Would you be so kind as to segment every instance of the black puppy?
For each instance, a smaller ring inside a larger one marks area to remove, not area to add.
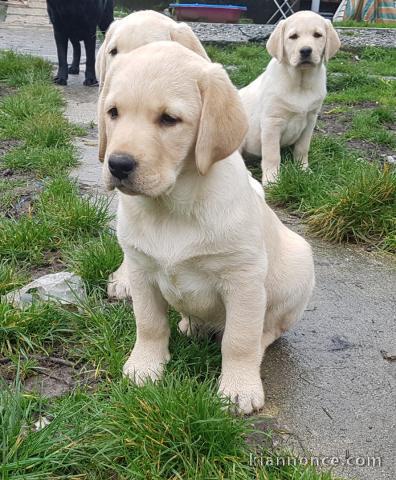
[[[47,8],[50,20],[53,25],[58,57],[58,72],[53,81],[60,85],[67,85],[68,73],[75,74],[79,74],[79,68],[81,52],[80,41],[84,41],[86,53],[86,68],[84,85],[95,85],[98,83],[95,75],[95,62],[96,30],[98,25],[103,34],[104,34],[111,23],[114,19],[113,14],[113,0],[47,0]],[[68,40],[70,40],[73,46],[73,60],[70,68],[68,68],[67,57]]]

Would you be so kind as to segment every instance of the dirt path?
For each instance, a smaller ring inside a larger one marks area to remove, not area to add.
[[[395,437],[395,382],[396,362],[389,359],[396,354],[396,264],[389,258],[365,252],[349,246],[335,246],[311,239],[315,256],[317,283],[314,296],[303,318],[297,326],[269,349],[262,366],[266,395],[266,409],[255,424],[268,423],[269,416],[279,438],[298,451],[322,457],[339,457],[342,465],[350,455],[350,462],[367,463],[367,457],[381,457],[382,466],[338,466],[337,475],[364,480],[391,480],[395,479],[392,441]],[[96,121],[96,109],[97,89],[82,86],[83,76],[70,78],[69,85],[63,89],[67,102],[66,114],[73,121],[89,127],[89,135],[77,142],[81,155],[81,166],[72,172],[84,188],[101,192],[101,166],[97,160],[97,130],[91,124]],[[279,212],[292,229],[300,231],[304,228],[296,219]],[[35,52],[53,60],[50,48],[38,47]]]

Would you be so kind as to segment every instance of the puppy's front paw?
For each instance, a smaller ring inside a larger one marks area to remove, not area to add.
[[[221,377],[219,389],[219,394],[224,397],[228,397],[236,406],[238,411],[244,414],[249,414],[264,407],[264,392],[261,377],[251,376],[244,374],[239,375],[235,373],[223,375]]]
[[[107,289],[107,293],[109,298],[118,299],[124,299],[131,298],[130,284],[127,275],[121,267],[119,269],[109,276]]]
[[[136,349],[135,347],[123,368],[123,375],[130,378],[135,383],[140,386],[149,380],[156,381],[162,377],[166,363],[170,360],[170,355],[168,351],[161,354],[158,350],[148,351],[148,349]]]

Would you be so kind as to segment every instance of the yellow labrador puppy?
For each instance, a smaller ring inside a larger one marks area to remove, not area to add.
[[[98,109],[101,159],[105,184],[120,191],[117,234],[125,256],[125,269],[129,279],[137,328],[136,342],[122,372],[140,385],[145,379],[159,380],[170,357],[168,346],[170,331],[167,314],[169,304],[183,314],[182,329],[189,318],[193,324],[224,331],[222,342],[222,368],[219,391],[237,404],[242,412],[249,413],[264,406],[264,395],[260,374],[260,365],[265,348],[302,316],[314,286],[314,272],[311,248],[305,240],[284,226],[265,202],[262,187],[248,173],[238,149],[247,131],[247,119],[237,91],[220,65],[211,63],[175,42],[156,42],[117,57],[108,73],[100,96]]]
[[[249,119],[249,130],[243,146],[245,152],[262,157],[262,180],[264,185],[271,181],[275,181],[280,167],[280,147],[294,145],[294,158],[305,170],[308,166],[308,154],[311,138],[318,114],[326,95],[326,72],[325,63],[336,53],[340,46],[340,40],[330,21],[324,19],[318,14],[308,11],[302,11],[294,14],[285,20],[280,21],[267,42],[267,50],[273,58],[264,73],[246,87],[240,90],[240,94]]]
[[[157,41],[168,40],[175,41],[194,51],[209,61],[209,59],[202,45],[190,27],[184,23],[178,23],[166,16],[157,12],[149,10],[135,12],[119,20],[115,20],[111,25],[106,34],[105,39],[99,50],[96,60],[96,74],[101,86],[103,84],[105,76],[110,64],[117,54],[123,53],[127,53],[134,49],[149,43]]]

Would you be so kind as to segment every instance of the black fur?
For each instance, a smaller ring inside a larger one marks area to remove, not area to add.
[[[95,62],[96,30],[98,25],[103,34],[104,34],[111,23],[114,19],[113,14],[113,0],[47,0],[47,8],[50,20],[53,25],[54,35],[56,43],[58,58],[58,72],[53,81],[60,85],[67,85],[68,73],[75,74],[79,74],[79,68],[81,52],[80,40],[84,42],[86,53],[86,68],[84,85],[95,85],[98,83],[95,75]],[[69,69],[67,62],[67,50],[69,39],[73,46],[73,60]]]

